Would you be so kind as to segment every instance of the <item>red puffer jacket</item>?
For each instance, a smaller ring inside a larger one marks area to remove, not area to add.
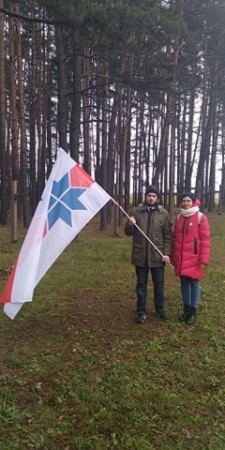
[[[179,276],[185,276],[194,279],[202,279],[203,275],[203,269],[200,265],[207,265],[209,261],[210,247],[210,228],[206,215],[198,212],[193,215],[186,218],[180,214],[177,219],[174,226],[172,250],[171,261],[175,269],[175,274]]]

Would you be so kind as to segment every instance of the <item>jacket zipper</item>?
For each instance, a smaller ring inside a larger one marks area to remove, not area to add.
[[[148,212],[148,216],[147,231],[147,236],[149,237],[150,226],[151,220],[151,214],[152,213]],[[148,266],[148,246],[150,245],[147,241],[146,250],[146,262]]]
[[[189,222],[189,218],[184,218],[184,220],[182,226],[182,241],[180,257],[180,261],[179,274],[180,272],[182,261],[182,253],[184,238],[184,234],[188,234],[188,228]]]

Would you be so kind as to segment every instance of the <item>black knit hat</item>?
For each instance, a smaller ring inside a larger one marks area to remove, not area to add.
[[[159,191],[156,186],[152,185],[151,185],[147,187],[145,195],[146,195],[150,193],[152,193],[156,194],[159,199],[160,195]]]
[[[181,198],[181,202],[182,201],[184,197],[188,197],[191,198],[191,199],[194,204],[197,198],[196,194],[191,192],[189,192],[184,194],[183,194]]]

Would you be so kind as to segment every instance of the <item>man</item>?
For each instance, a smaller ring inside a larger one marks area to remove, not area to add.
[[[149,186],[146,191],[144,203],[131,210],[130,216],[125,225],[124,231],[126,235],[133,236],[132,252],[131,257],[131,262],[135,265],[137,281],[136,285],[137,299],[137,322],[142,324],[146,321],[147,315],[146,302],[147,304],[147,291],[148,275],[150,270],[154,289],[154,304],[156,315],[161,318],[167,320],[168,316],[165,310],[164,303],[164,273],[165,263],[170,263],[171,244],[172,236],[172,230],[170,218],[168,212],[159,204],[160,196],[158,189],[154,186]],[[150,239],[160,252],[160,254],[154,247],[138,229],[135,224],[143,231],[146,236]]]

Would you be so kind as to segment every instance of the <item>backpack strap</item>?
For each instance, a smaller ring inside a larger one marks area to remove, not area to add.
[[[200,225],[202,219],[203,213],[199,211],[198,214],[198,224]]]

